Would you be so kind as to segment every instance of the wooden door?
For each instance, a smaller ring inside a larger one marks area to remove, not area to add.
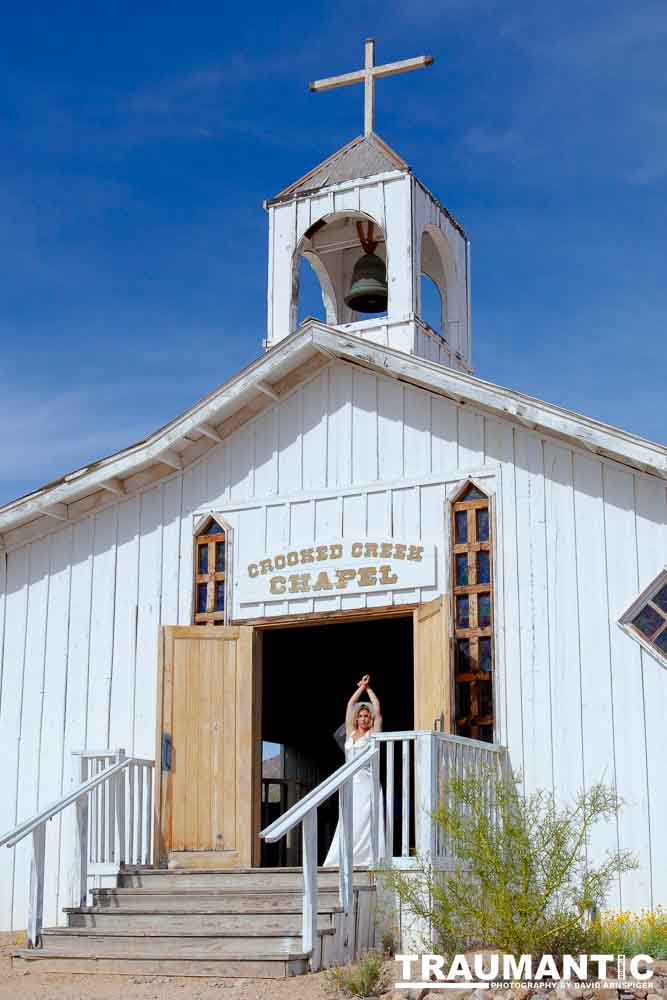
[[[261,774],[261,740],[259,717],[261,690],[260,665],[253,653],[257,641],[251,627],[169,626],[161,628],[158,692],[156,772],[156,860],[189,867],[225,867],[248,866],[258,862],[259,803]]]
[[[413,613],[414,629],[414,699],[415,729],[430,730],[439,729],[445,732],[451,732],[453,694],[450,667],[449,602],[446,595],[442,595],[416,608]]]

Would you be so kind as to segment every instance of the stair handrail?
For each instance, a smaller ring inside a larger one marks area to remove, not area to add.
[[[138,758],[126,757],[79,785],[69,793],[49,805],[29,819],[25,820],[0,837],[0,846],[13,847],[34,830],[51,819],[70,805],[127,767],[134,763],[146,763],[143,759]]]
[[[369,745],[351,761],[346,762],[260,833],[260,837],[270,843],[277,841],[300,823],[302,827],[302,855],[304,884],[302,903],[302,949],[311,956],[311,971],[318,971],[320,955],[315,948],[317,937],[317,808],[338,790],[340,805],[339,850],[340,855],[339,874],[339,899],[343,911],[342,960],[350,960],[353,940],[353,780],[355,775],[370,762],[374,773],[371,785],[371,842],[373,861],[377,860],[378,851],[379,773],[379,744],[371,733]]]
[[[95,755],[117,759],[111,765],[80,784],[60,798],[0,836],[0,846],[11,848],[32,833],[32,846],[27,935],[28,947],[32,948],[40,946],[43,919],[46,830],[46,823],[72,805],[76,804],[79,858],[78,863],[80,888],[79,905],[86,906],[88,891],[88,868],[89,796],[95,789],[108,782],[119,782],[123,772],[131,766],[154,765],[154,761],[139,757],[127,756],[122,748],[116,751],[104,751]],[[123,810],[119,809],[116,816],[119,840],[122,851],[125,831]]]

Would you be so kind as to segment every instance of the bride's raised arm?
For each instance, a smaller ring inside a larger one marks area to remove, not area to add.
[[[374,716],[373,727],[373,731],[378,732],[382,732],[382,719],[379,699],[369,686],[366,683],[366,692],[373,708]]]
[[[358,683],[357,689],[349,699],[346,710],[345,723],[346,732],[348,736],[354,732],[355,706],[360,697],[367,689],[367,685],[370,680],[370,675],[365,675]]]

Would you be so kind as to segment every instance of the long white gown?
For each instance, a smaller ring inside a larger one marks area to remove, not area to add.
[[[372,764],[369,762],[353,776],[353,865],[363,866],[372,864],[371,836],[371,790],[373,778]],[[324,867],[338,867],[340,863],[340,851],[339,844],[341,823],[339,819],[330,848],[324,862]],[[379,829],[379,858],[383,858],[385,854],[384,800],[381,786],[379,786],[379,797],[378,821]],[[345,743],[345,757],[348,762],[366,748],[368,733],[354,742],[349,735]]]

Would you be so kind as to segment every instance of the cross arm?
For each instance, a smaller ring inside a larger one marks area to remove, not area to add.
[[[365,71],[361,70],[315,81],[309,84],[309,91],[322,91],[350,84],[364,82],[365,78]]]
[[[372,68],[373,75],[378,78],[396,74],[428,66],[434,63],[434,58],[430,54],[409,59],[397,61]]]

